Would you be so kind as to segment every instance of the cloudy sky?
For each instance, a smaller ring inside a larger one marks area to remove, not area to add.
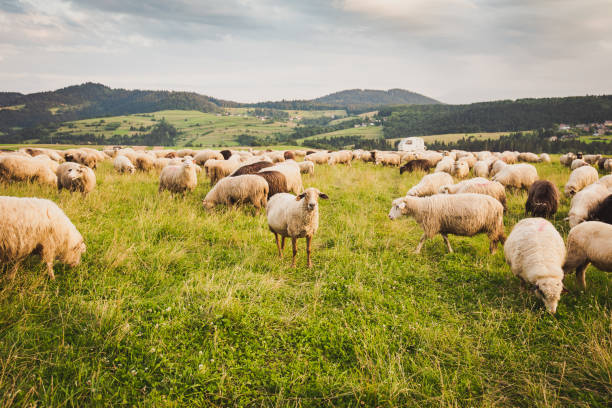
[[[53,89],[89,81],[125,88],[187,90],[243,102],[267,100],[311,98],[348,88],[388,89],[403,88],[427,95],[448,103],[465,103],[485,100],[612,93],[612,0],[200,0],[0,0],[0,91],[30,92]]]

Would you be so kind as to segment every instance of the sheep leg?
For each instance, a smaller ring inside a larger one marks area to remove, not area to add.
[[[292,238],[292,246],[293,254],[292,263],[291,267],[293,268],[296,267],[296,263],[297,245],[297,238],[293,237]]]
[[[281,257],[282,259],[282,251],[280,242],[279,237],[277,233],[274,233],[278,251],[280,259]],[[284,236],[283,238],[283,244],[284,242]]]
[[[586,262],[577,267],[576,272],[576,280],[578,285],[584,290],[586,290],[586,284],[585,275],[586,269],[589,263],[590,262]]]
[[[42,260],[46,263],[47,268],[47,272],[51,280],[55,280],[55,277],[53,269],[54,258],[55,258],[54,254],[49,253],[46,249],[47,248],[43,246],[42,252],[41,255]]]
[[[281,251],[285,252],[284,251],[285,243],[285,238],[283,235],[281,238]]]
[[[447,246],[449,253],[453,253],[454,252],[451,246],[449,241],[448,236],[447,234],[441,234]]]
[[[19,261],[16,261],[12,268],[10,270],[8,274],[8,276],[9,280],[13,281],[20,266],[21,260],[17,260]]]
[[[310,268],[312,267],[311,254],[311,246],[312,236],[308,236],[306,237],[307,251],[307,259],[308,267]]]
[[[55,277],[53,269],[53,261],[48,261],[46,262],[47,268],[47,272],[49,276],[50,279],[54,281]]]
[[[418,243],[416,250],[415,248],[415,253],[418,254],[419,254],[423,245],[427,238],[428,238],[426,233],[424,233],[420,240],[419,245]]]

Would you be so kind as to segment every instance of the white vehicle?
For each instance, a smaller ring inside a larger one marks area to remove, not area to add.
[[[425,144],[423,139],[419,137],[407,137],[409,138],[402,139],[398,145],[398,151],[422,151],[426,150]]]

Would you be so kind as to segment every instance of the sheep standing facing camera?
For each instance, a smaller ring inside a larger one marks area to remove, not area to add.
[[[282,259],[282,254],[286,237],[291,237],[293,250],[292,267],[296,266],[297,242],[297,238],[306,238],[307,262],[309,268],[312,267],[311,254],[311,245],[312,239],[318,228],[319,222],[318,198],[328,199],[328,196],[315,188],[308,188],[301,194],[297,196],[286,193],[276,194],[269,201],[266,208],[268,224],[270,231],[274,234],[278,250],[279,255]],[[279,235],[282,239],[282,242],[279,241]]]
[[[166,190],[172,193],[184,193],[187,191],[193,191],[197,185],[197,177],[195,165],[191,160],[187,160],[180,165],[168,165],[162,169],[160,176],[158,192]]]

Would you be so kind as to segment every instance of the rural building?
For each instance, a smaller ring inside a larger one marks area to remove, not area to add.
[[[402,139],[398,145],[398,151],[421,151],[426,149],[423,139],[418,137],[407,137],[409,138]]]

